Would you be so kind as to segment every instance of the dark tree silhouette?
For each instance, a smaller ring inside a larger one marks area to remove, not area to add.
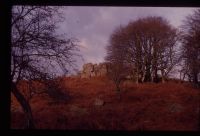
[[[129,74],[129,68],[126,62],[125,56],[126,52],[125,48],[123,47],[124,39],[124,35],[121,33],[124,33],[124,31],[122,27],[118,27],[111,36],[110,39],[110,43],[108,47],[107,45],[107,54],[106,58],[105,58],[108,63],[108,76],[114,83],[116,87],[116,91],[117,91],[119,95],[119,99],[121,99],[120,90],[120,86],[125,79]]]
[[[200,79],[200,9],[196,10],[195,10],[193,14],[186,17],[186,18],[184,21],[184,23],[181,28],[183,32],[181,36],[182,36],[182,56],[184,65],[182,70],[185,76],[186,75],[188,77],[189,81],[192,81],[194,85],[200,85],[199,81]]]
[[[113,61],[109,63],[108,68],[108,74],[107,74],[109,79],[111,79],[115,85],[116,89],[116,91],[119,97],[118,96],[119,100],[121,100],[121,90],[120,86],[123,82],[124,80],[125,82],[127,75],[128,77],[129,72],[128,74],[128,67],[123,64],[123,63],[117,61]]]
[[[22,107],[27,116],[28,121],[27,126],[29,128],[35,128],[32,114],[31,107],[20,90],[18,85],[20,81],[24,80],[29,81],[33,81],[44,82],[55,77],[58,72],[65,74],[68,72],[68,66],[74,66],[74,61],[73,56],[77,54],[77,48],[76,39],[63,37],[65,36],[56,34],[56,30],[59,22],[63,21],[62,13],[60,12],[59,7],[41,6],[13,6],[12,11],[12,16],[11,27],[12,31],[11,50],[11,70],[12,92]]]

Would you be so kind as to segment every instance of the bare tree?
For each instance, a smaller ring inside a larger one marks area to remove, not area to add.
[[[112,56],[116,59],[120,57],[125,62],[131,66],[136,78],[136,83],[141,82],[147,82],[154,81],[158,80],[158,72],[160,72],[164,83],[165,79],[172,70],[178,62],[177,50],[176,47],[178,39],[177,36],[177,30],[170,25],[166,20],[161,17],[145,17],[147,18],[142,18],[135,21],[131,22],[126,26],[121,28],[117,31],[115,31],[115,38],[112,39],[111,45],[116,45],[108,52],[108,56]],[[119,57],[115,50],[119,50],[124,53]]]
[[[21,105],[27,117],[28,122],[27,125],[28,128],[35,128],[31,107],[20,90],[18,85],[20,81],[24,80],[29,81],[35,81],[44,82],[55,77],[58,72],[65,74],[68,72],[68,67],[73,66],[74,62],[73,56],[77,54],[77,48],[76,39],[63,37],[65,36],[56,34],[57,24],[63,20],[62,15],[59,11],[59,7],[41,6],[13,6],[12,11],[12,16],[11,27],[12,31],[11,59],[11,66],[12,92],[18,101]]]
[[[119,96],[119,100],[121,99],[121,95],[120,93],[121,91],[120,86],[127,76],[128,74],[129,76],[129,70],[127,66],[128,66],[125,58],[126,56],[125,57],[126,52],[126,48],[124,48],[124,43],[126,39],[124,39],[124,31],[122,26],[118,27],[111,36],[110,39],[110,43],[108,47],[107,45],[107,53],[106,60],[108,63],[108,76],[114,83],[116,87],[116,91],[118,92]]]
[[[128,67],[121,63],[116,61],[117,62],[113,62],[109,63],[108,68],[108,74],[107,74],[110,80],[111,79],[115,85],[116,89],[116,91],[119,97],[118,97],[120,101],[121,99],[121,87],[120,89],[121,84],[125,81],[127,76],[129,75],[128,68]]]
[[[158,53],[157,61],[158,61],[157,69],[161,71],[162,81],[164,83],[166,78],[167,78],[169,74],[172,70],[180,61],[180,54],[178,53],[178,49],[177,44],[176,44],[178,40],[177,31],[172,29],[171,28],[171,32],[170,30],[166,31],[167,32],[163,37],[161,41],[158,46],[159,46]]]
[[[196,85],[198,85],[200,81],[198,80],[200,80],[199,76],[200,76],[200,38],[200,9],[196,10],[195,10],[193,14],[186,17],[185,21],[184,19],[184,23],[182,26],[182,32],[183,30],[182,37],[182,56],[184,64],[183,70],[187,76],[189,80],[193,80],[191,81]]]

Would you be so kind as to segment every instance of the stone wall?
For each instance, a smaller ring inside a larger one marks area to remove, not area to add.
[[[83,78],[97,77],[98,75],[98,77],[101,76],[106,76],[108,68],[108,65],[105,63],[101,63],[97,64],[87,63],[88,64],[84,64],[83,67],[83,68],[80,74],[80,77]]]

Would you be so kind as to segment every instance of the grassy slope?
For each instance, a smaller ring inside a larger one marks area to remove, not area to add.
[[[92,80],[75,78],[65,78],[63,86],[70,93],[71,99],[66,103],[56,104],[52,104],[50,99],[45,95],[36,97],[32,99],[31,104],[33,111],[35,121],[37,128],[60,129],[84,129],[119,130],[198,130],[198,105],[199,101],[198,94],[199,90],[193,89],[190,85],[171,82],[163,84],[158,84],[148,83],[137,85],[130,82],[123,83],[122,96],[122,100],[119,101],[115,91],[114,85],[108,79],[102,78],[93,78]],[[23,128],[24,116],[13,97],[12,96],[13,104],[12,106],[15,111],[12,110],[12,128]],[[97,97],[105,101],[105,105],[101,106],[95,106],[94,102]]]

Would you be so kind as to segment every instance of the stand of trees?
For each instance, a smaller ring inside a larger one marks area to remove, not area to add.
[[[128,25],[123,27],[121,26],[114,31],[110,38],[110,42],[107,48],[107,53],[106,60],[111,63],[117,62],[113,60],[120,60],[125,64],[130,67],[131,71],[129,71],[129,75],[132,73],[136,81],[136,83],[141,82],[158,82],[159,78],[157,73],[160,73],[162,78],[162,82],[164,82],[168,75],[176,64],[179,62],[180,58],[176,51],[178,38],[178,31],[169,24],[164,18],[160,17],[146,17],[129,23]]]

